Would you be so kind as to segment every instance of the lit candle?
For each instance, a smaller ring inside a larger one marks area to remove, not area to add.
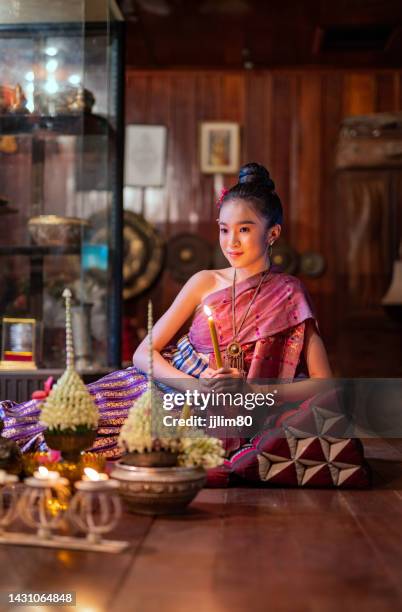
[[[88,467],[84,469],[84,473],[83,480],[92,481],[97,481],[108,480],[109,478],[107,474],[106,473],[102,473],[96,472],[98,471],[92,468]]]
[[[50,471],[44,466],[39,466],[37,471],[34,472],[33,476],[37,479],[42,480],[46,480],[55,481],[60,479],[60,474],[56,471]]]
[[[81,481],[76,482],[75,486],[78,490],[85,491],[97,491],[118,488],[118,482],[113,479],[109,479],[109,476],[105,473],[100,473],[96,470],[88,467],[89,468],[84,468],[84,474]]]
[[[212,316],[212,312],[208,306],[204,304],[204,311],[208,318],[208,323],[212,342],[214,350],[216,365],[218,369],[222,367],[222,359],[220,351],[219,346],[216,329],[213,317]]]
[[[69,483],[67,479],[60,476],[60,474],[56,471],[50,471],[44,466],[39,466],[37,471],[34,472],[33,477],[27,478],[24,483],[30,487],[37,488],[65,487],[68,486]]]
[[[4,470],[0,470],[0,486],[14,483],[18,481],[18,477],[15,475],[9,474]]]

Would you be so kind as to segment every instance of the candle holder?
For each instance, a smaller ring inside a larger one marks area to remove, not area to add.
[[[52,538],[52,532],[59,527],[61,523],[68,506],[69,499],[71,494],[68,487],[69,483],[67,479],[59,477],[58,472],[48,472],[48,475],[41,476],[39,472],[35,472],[35,476],[25,479],[25,488],[19,501],[19,510],[20,516],[24,523],[31,527],[37,528],[37,538],[47,540]]]
[[[8,474],[3,470],[0,470],[0,534],[3,534],[5,530],[15,519],[17,512],[18,493],[17,488],[18,477],[14,475]]]
[[[117,523],[121,515],[121,503],[117,491],[119,487],[119,483],[115,480],[111,480],[104,474],[98,474],[93,470],[86,468],[85,473],[91,472],[96,474],[82,478],[84,479],[75,483],[76,492],[71,502],[69,510],[69,518],[78,528],[86,533],[88,542],[92,544],[103,544],[102,535],[112,530]]]
[[[114,527],[121,515],[120,499],[114,492],[119,486],[118,482],[109,479],[106,474],[100,474],[92,468],[84,468],[89,475],[76,484],[77,492],[72,501],[68,480],[60,477],[59,472],[52,472],[40,465],[33,477],[27,478],[24,485],[16,483],[17,477],[9,475],[0,470],[0,544],[30,546],[72,550],[117,553],[124,551],[130,544],[126,541],[102,540],[102,535]],[[66,516],[88,534],[86,538],[52,533],[61,526]],[[18,514],[26,525],[38,529],[35,534],[20,532],[5,531],[5,527],[9,526]],[[20,488],[22,488],[22,496],[18,499]]]

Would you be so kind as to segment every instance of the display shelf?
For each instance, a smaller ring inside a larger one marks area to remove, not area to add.
[[[0,134],[7,135],[39,134],[43,132],[47,133],[49,132],[61,135],[74,135],[78,136],[82,134],[89,135],[111,135],[115,132],[108,120],[103,116],[86,112],[88,113],[54,114],[56,115],[20,114],[6,114],[0,115]]]
[[[0,256],[15,256],[20,255],[29,257],[30,267],[29,277],[30,281],[29,308],[31,312],[36,319],[43,319],[43,291],[45,286],[44,279],[44,257],[49,256],[62,256],[81,255],[81,250],[80,246],[49,246],[27,245],[22,245],[18,246],[0,246]]]

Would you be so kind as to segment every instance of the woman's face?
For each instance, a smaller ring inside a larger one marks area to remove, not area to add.
[[[225,256],[233,268],[260,267],[265,267],[268,261],[267,253],[269,242],[277,238],[280,232],[280,226],[276,225],[268,230],[266,220],[262,218],[248,202],[237,198],[223,204],[220,210],[219,221],[220,245]]]

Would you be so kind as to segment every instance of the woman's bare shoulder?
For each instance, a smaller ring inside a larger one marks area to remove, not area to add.
[[[192,290],[196,291],[199,296],[200,300],[211,293],[227,287],[231,284],[230,274],[231,268],[215,270],[203,270],[193,275],[188,282]]]

